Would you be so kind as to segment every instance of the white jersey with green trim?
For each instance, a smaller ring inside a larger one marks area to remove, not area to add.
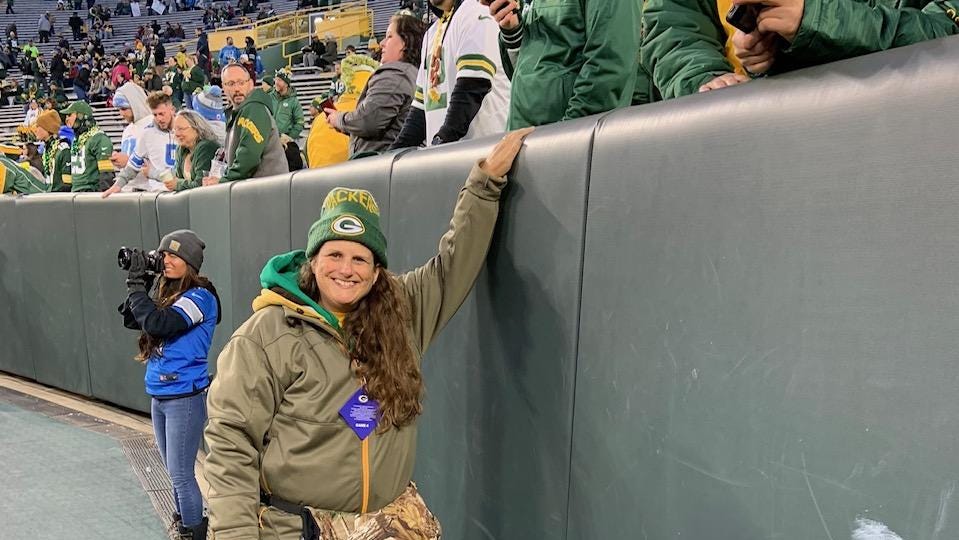
[[[413,106],[424,110],[426,122],[426,144],[430,145],[434,137],[445,122],[450,96],[458,78],[467,77],[491,80],[492,86],[463,139],[471,139],[505,132],[509,106],[510,84],[501,64],[498,39],[499,27],[489,14],[489,8],[480,4],[477,0],[463,0],[445,25],[441,18],[432,24],[424,37],[422,49],[422,63],[418,72],[416,89]],[[442,42],[438,72],[434,77],[436,84],[431,84],[432,54],[439,31]]]

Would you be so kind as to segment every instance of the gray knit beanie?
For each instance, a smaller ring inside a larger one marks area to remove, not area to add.
[[[192,230],[182,229],[170,233],[164,236],[160,243],[158,250],[160,253],[167,252],[175,254],[199,272],[203,262],[203,251],[205,247],[205,243]]]

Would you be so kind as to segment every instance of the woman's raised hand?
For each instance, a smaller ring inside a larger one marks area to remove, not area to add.
[[[516,157],[522,147],[525,138],[534,131],[535,127],[528,127],[509,132],[496,144],[487,157],[480,164],[481,169],[491,176],[498,177],[504,176],[509,172]]]

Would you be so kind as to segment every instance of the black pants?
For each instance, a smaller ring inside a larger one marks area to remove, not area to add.
[[[74,28],[73,31],[73,38],[76,42],[77,41],[81,39],[81,33],[80,28]]]
[[[15,13],[12,8],[12,6],[8,1],[6,8],[5,14],[15,14]]]
[[[39,43],[45,43],[50,41],[50,32],[48,31],[40,30],[39,32],[38,30],[39,36]]]

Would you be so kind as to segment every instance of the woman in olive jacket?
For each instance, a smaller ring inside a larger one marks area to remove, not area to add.
[[[195,188],[201,186],[203,177],[209,175],[211,164],[217,152],[221,147],[217,140],[217,136],[207,121],[197,112],[190,110],[183,110],[176,114],[173,124],[174,136],[178,144],[175,157],[174,178],[164,181],[168,189],[178,191]]]
[[[425,540],[440,538],[440,527],[411,482],[415,455],[416,421],[422,410],[421,356],[468,295],[485,260],[498,213],[500,195],[513,161],[530,129],[509,133],[471,172],[455,206],[449,230],[440,241],[439,252],[424,265],[402,275],[387,271],[386,244],[379,221],[379,208],[369,191],[336,187],[326,196],[319,220],[309,229],[307,248],[273,257],[261,273],[262,293],[254,302],[254,314],[237,330],[217,360],[218,371],[208,398],[209,420],[204,436],[209,449],[205,465],[211,526],[218,539],[310,539],[399,538]]]

